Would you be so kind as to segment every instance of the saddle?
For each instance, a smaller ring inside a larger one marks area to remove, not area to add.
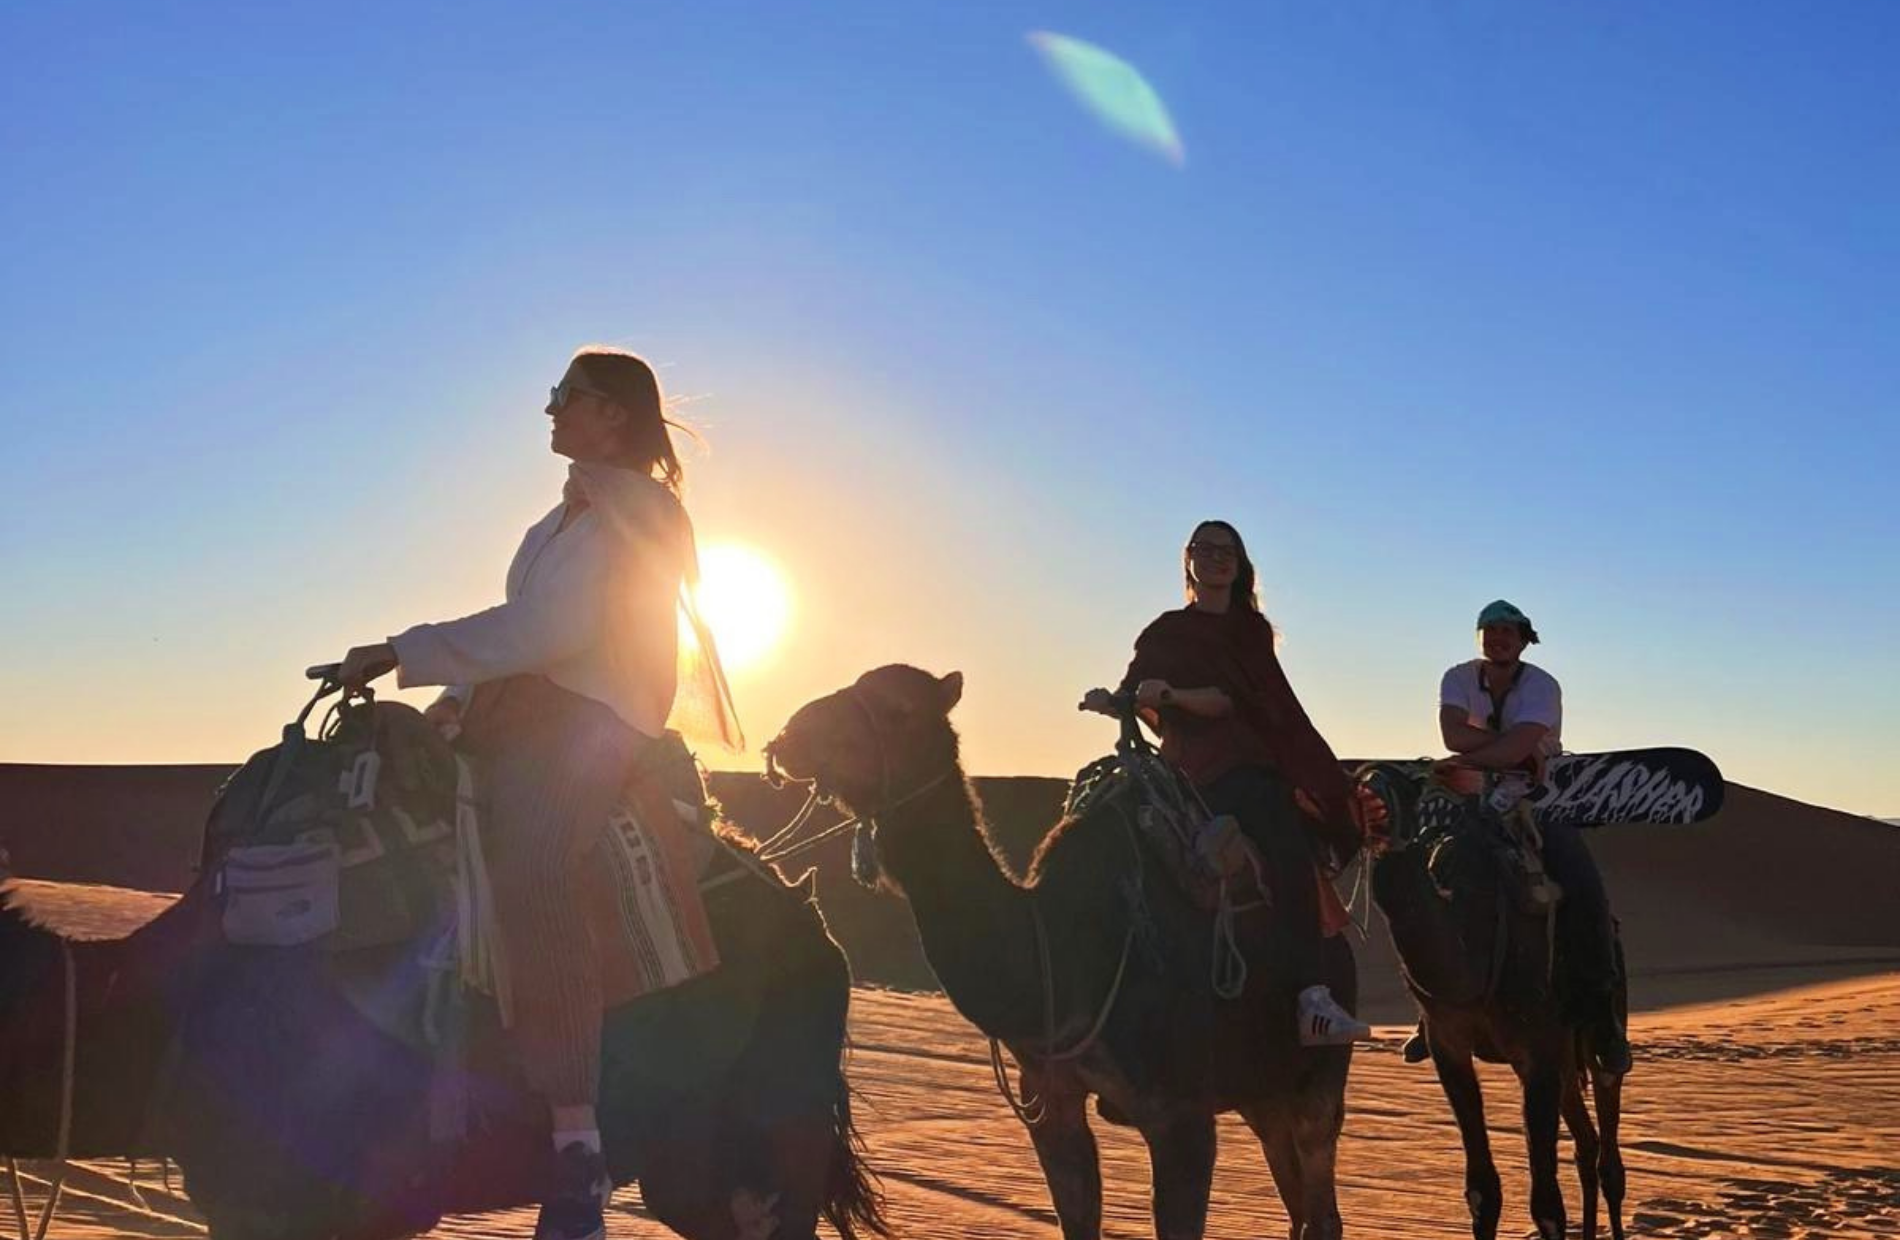
[[[458,967],[461,982],[495,997],[507,1013],[508,992],[481,841],[479,772],[414,709],[396,702],[355,701],[335,707],[314,739],[305,737],[301,722],[285,727],[283,743],[254,755],[220,790],[207,824],[201,869],[211,869],[226,941],[245,946],[310,947],[332,954],[416,942],[436,968]],[[599,951],[604,997],[612,1004],[688,980],[718,966],[717,952],[697,888],[716,852],[712,811],[696,763],[676,732],[647,747],[627,778],[622,800],[603,833],[599,859],[580,892]]]
[[[1504,807],[1481,795],[1461,795],[1428,779],[1418,797],[1416,846],[1427,849],[1427,869],[1441,898],[1453,898],[1453,870],[1464,850],[1477,848],[1490,852],[1498,862],[1512,902],[1521,912],[1543,914],[1552,911],[1562,898],[1561,888],[1545,873],[1541,855],[1542,836],[1528,805],[1521,801]]]
[[[1073,818],[1107,805],[1114,805],[1177,888],[1203,910],[1216,911],[1230,895],[1230,883],[1250,874],[1264,894],[1266,881],[1256,851],[1231,815],[1211,815],[1181,773],[1150,749],[1126,749],[1093,762],[1075,775],[1064,805],[1063,817]]]

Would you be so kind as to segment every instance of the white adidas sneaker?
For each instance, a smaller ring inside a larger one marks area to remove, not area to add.
[[[1302,1046],[1331,1046],[1371,1040],[1372,1032],[1369,1025],[1357,1019],[1341,1007],[1325,985],[1313,985],[1302,991],[1298,998],[1297,1013],[1300,1039]]]

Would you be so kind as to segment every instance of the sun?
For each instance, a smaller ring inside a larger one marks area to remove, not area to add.
[[[704,547],[700,553],[701,580],[698,595],[699,609],[716,642],[722,664],[729,673],[740,673],[763,662],[781,642],[791,619],[791,592],[784,576],[771,560],[751,547],[731,542]]]

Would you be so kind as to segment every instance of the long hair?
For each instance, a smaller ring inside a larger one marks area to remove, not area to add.
[[[1241,609],[1256,615],[1262,615],[1256,584],[1256,572],[1241,536],[1235,527],[1224,520],[1208,519],[1199,523],[1189,537],[1189,546],[1204,530],[1218,529],[1227,533],[1233,540],[1236,552],[1236,575],[1231,587],[1231,603]],[[1184,546],[1182,554],[1184,588],[1187,599],[1191,604],[1194,596],[1194,581],[1189,550]]]
[[[683,503],[684,471],[668,430],[675,427],[698,439],[692,429],[666,416],[664,396],[651,365],[633,353],[603,345],[589,345],[576,351],[568,368],[629,413],[621,438],[623,460],[605,469],[576,465],[589,498],[641,561],[678,564],[681,575],[677,593],[677,630],[659,634],[651,617],[638,617],[623,640],[630,645],[643,641],[671,642],[676,676],[668,724],[691,739],[716,741],[732,752],[743,752],[744,737],[712,632],[698,609],[699,564],[692,522]],[[637,487],[621,486],[626,473],[644,474],[665,489],[672,499],[656,508]]]
[[[623,449],[628,458],[679,497],[684,484],[684,470],[667,428],[676,427],[692,435],[691,430],[666,416],[666,405],[656,373],[645,360],[630,352],[601,345],[589,345],[577,350],[570,362],[570,370],[578,371],[589,384],[628,412],[628,420],[622,436]]]

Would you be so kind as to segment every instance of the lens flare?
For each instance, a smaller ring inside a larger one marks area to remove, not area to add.
[[[1156,153],[1179,168],[1185,164],[1185,150],[1166,107],[1158,94],[1136,67],[1105,49],[1072,37],[1048,31],[1033,31],[1026,37],[1061,83],[1089,113],[1114,133]]]

